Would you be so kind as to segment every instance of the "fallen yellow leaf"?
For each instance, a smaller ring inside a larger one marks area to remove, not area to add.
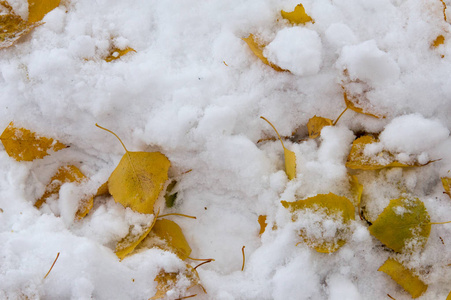
[[[46,14],[54,9],[59,6],[60,2],[60,0],[28,0],[28,9],[29,13],[28,18],[28,22],[34,23],[42,20]]]
[[[438,35],[440,36],[436,36],[438,37],[433,41],[432,46],[436,48],[437,47],[443,44],[444,44],[445,40],[445,37],[442,35]]]
[[[200,279],[198,273],[194,268],[187,264],[186,265],[186,269],[182,272],[172,272],[168,273],[163,270],[155,277],[154,281],[158,282],[157,283],[157,291],[154,297],[149,299],[160,299],[165,297],[168,292],[176,288],[176,286],[180,279],[184,278],[188,280],[190,284],[185,290],[186,291],[195,286],[199,285],[205,293],[205,289],[200,285]],[[179,296],[183,297],[182,295]]]
[[[446,194],[451,197],[451,178],[447,177],[442,177],[441,180],[442,184]]]
[[[27,129],[14,127],[13,121],[11,122],[1,135],[0,138],[8,155],[19,161],[31,161],[35,159],[39,159],[49,155],[48,151],[51,150],[55,151],[55,152],[67,147],[67,146],[51,138],[41,137]]]
[[[150,232],[152,229],[157,219],[157,215],[154,216],[151,222],[138,230],[134,230],[136,229],[134,225],[132,225],[129,231],[129,234],[122,239],[116,246],[115,252],[117,256],[121,260],[133,251]]]
[[[365,110],[359,106],[359,100],[357,97],[349,96],[346,91],[342,94],[344,95],[344,100],[347,107],[348,108],[358,113],[364,114],[370,116],[377,118],[381,118],[382,117],[372,113],[371,113]],[[344,86],[343,89],[345,89]]]
[[[304,24],[308,22],[314,22],[312,18],[305,12],[305,9],[302,4],[298,4],[292,12],[286,12],[282,10],[281,14],[283,18],[291,22],[289,23],[296,24]]]
[[[410,199],[404,198],[392,199],[389,204],[378,217],[369,228],[369,232],[386,246],[398,253],[420,249],[424,247],[428,239],[431,230],[430,217],[423,203],[417,198]]]
[[[263,55],[263,51],[265,47],[266,46],[258,43],[257,43],[255,39],[253,34],[251,34],[246,38],[242,38],[248,45],[252,52],[265,64],[272,67],[276,71],[280,72],[287,71],[274,64],[269,62],[267,58]]]
[[[418,298],[420,296],[426,291],[428,287],[418,276],[414,275],[412,271],[406,268],[400,263],[392,258],[388,258],[382,266],[377,270],[383,272],[387,274],[414,298]]]
[[[321,117],[319,117],[315,115],[314,117],[310,118],[307,124],[309,138],[313,139],[321,135],[321,130],[326,126],[331,126],[333,125],[333,121],[327,118]]]
[[[116,60],[128,53],[131,52],[137,52],[132,48],[128,47],[124,49],[114,48],[112,49],[109,54],[105,59],[106,62],[110,62],[114,60]]]
[[[258,218],[258,222],[260,226],[259,236],[260,235],[262,235],[265,231],[267,225],[266,220],[267,220],[267,216],[265,215],[259,215]]]
[[[122,158],[118,165],[109,178],[108,183],[108,188],[109,192],[113,197],[116,202],[120,203],[125,207],[129,207],[133,210],[140,213],[149,214],[154,213],[154,205],[164,187],[168,177],[168,171],[170,166],[170,162],[166,156],[159,152],[129,152],[118,136],[113,132],[96,124],[100,128],[109,132],[116,136],[124,148],[126,152]]]
[[[333,237],[327,236],[327,237],[322,234],[320,238],[318,238],[316,232],[313,238],[308,230],[301,230],[300,236],[306,243],[317,251],[323,253],[329,253],[334,252],[346,243],[346,239],[347,231],[349,231],[349,222],[355,219],[355,210],[353,204],[345,197],[339,196],[332,193],[327,194],[320,194],[310,198],[293,202],[281,201],[282,205],[293,213],[303,210],[309,210],[318,213],[325,214],[334,221],[340,223],[340,225]],[[321,222],[319,230],[323,231],[323,225]],[[296,216],[294,216],[294,220],[296,220]]]

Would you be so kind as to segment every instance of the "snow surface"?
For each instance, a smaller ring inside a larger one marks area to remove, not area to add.
[[[179,177],[176,207],[164,211],[198,216],[196,220],[172,217],[181,227],[193,251],[192,257],[216,259],[198,269],[206,295],[199,289],[189,289],[199,299],[386,299],[388,294],[399,300],[411,297],[384,273],[376,271],[391,254],[368,232],[368,224],[356,217],[347,243],[334,254],[319,253],[300,242],[297,225],[280,203],[331,192],[351,198],[345,161],[357,132],[381,133],[381,146],[405,156],[416,155],[423,161],[442,159],[421,168],[359,172],[358,179],[364,185],[363,204],[370,222],[400,193],[409,193],[423,200],[433,222],[450,220],[451,204],[439,181],[451,168],[449,131],[451,127],[451,56],[449,24],[444,21],[440,0],[305,0],[303,5],[316,22],[294,27],[280,17],[280,10],[291,11],[299,2],[289,0],[229,1],[162,1],[70,0],[45,16],[45,23],[11,48],[0,50],[0,129],[13,122],[71,146],[34,162],[18,162],[0,150],[0,299],[148,299],[156,294],[155,276],[163,269],[168,272],[181,270],[185,264],[173,254],[153,248],[119,260],[114,253],[115,243],[127,234],[129,227],[146,218],[115,203],[111,197],[97,198],[92,212],[82,221],[73,221],[77,198],[94,192],[111,174],[124,152],[117,139],[94,126],[95,122],[116,132],[132,151],[162,151],[172,162],[170,177]],[[446,299],[451,283],[451,225],[434,225],[424,251],[396,257],[415,270],[429,287],[421,299]],[[317,140],[306,140],[306,122],[316,114],[334,120],[345,107],[341,85],[346,80],[360,81],[348,89],[364,93],[374,112],[386,117],[380,120],[348,110],[335,127],[325,128]],[[90,180],[82,185],[65,184],[56,198],[39,210],[32,206],[57,168],[64,163],[76,164]],[[296,131],[296,138],[284,144],[297,155],[297,178],[289,182],[284,171],[283,151],[278,141],[256,142],[275,134],[259,116],[266,116],[284,137]],[[276,72],[256,58],[242,39],[251,33],[269,45],[266,50],[271,60],[292,72]],[[131,47],[137,51],[108,64],[102,59],[112,47]],[[258,215],[267,215],[269,226],[259,238]],[[24,18],[27,14],[25,0],[10,1]],[[445,35],[445,44],[433,49],[431,44],[439,34]],[[59,251],[61,255],[47,278],[43,278]],[[246,265],[242,272],[241,246],[245,245]],[[181,295],[174,293],[168,296],[173,300]]]

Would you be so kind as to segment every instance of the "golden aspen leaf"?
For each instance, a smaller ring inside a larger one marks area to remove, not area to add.
[[[28,22],[24,20],[19,16],[15,14],[11,6],[5,1],[0,1],[0,49],[9,47],[12,45],[23,36],[30,32],[34,28],[40,25],[40,23],[33,23],[29,21]]]
[[[246,38],[242,38],[248,45],[252,52],[265,64],[272,67],[276,71],[280,72],[287,71],[268,61],[268,59],[263,55],[263,51],[265,47],[265,45],[259,44],[255,39],[253,34],[251,34]]]
[[[451,197],[451,178],[447,177],[442,177],[441,180],[442,184],[446,194]]]
[[[44,193],[42,197],[35,202],[34,206],[39,209],[51,196],[58,195],[61,187],[65,183],[80,183],[87,178],[76,166],[72,165],[67,165],[59,168],[55,174],[47,185]],[[76,219],[79,220],[87,215],[93,206],[93,196],[87,196],[80,201],[79,207],[76,213]]]
[[[168,292],[176,288],[177,284],[182,277],[186,278],[190,284],[185,290],[186,291],[195,286],[199,285],[205,293],[205,290],[200,283],[200,279],[197,270],[187,264],[186,269],[182,272],[171,272],[169,273],[162,270],[156,277],[156,278],[153,280],[157,282],[157,291],[154,297],[149,299],[160,299],[165,297]]]
[[[108,181],[108,188],[109,192],[113,197],[115,201],[121,204],[125,207],[129,207],[133,210],[140,213],[149,214],[154,213],[154,205],[164,187],[168,177],[168,171],[170,166],[170,162],[166,156],[159,152],[129,152],[118,136],[113,132],[96,124],[100,128],[105,130],[111,133],[118,138],[126,152],[116,168],[112,173]]]
[[[392,199],[389,204],[383,211],[369,228],[369,232],[386,246],[391,249],[399,253],[415,249],[419,249],[424,247],[429,236],[431,227],[429,215],[423,203],[417,198],[410,199],[404,198]]]
[[[285,164],[285,169],[289,180],[296,178],[296,156],[294,152],[285,148],[284,144],[278,132],[274,126],[267,119],[263,117],[260,118],[264,119],[273,128],[277,135],[281,143],[284,150]]]
[[[122,240],[117,243],[115,252],[117,256],[121,260],[129,254],[140,244],[142,240],[146,238],[152,229],[157,220],[157,216],[154,214],[153,220],[148,224],[138,229],[133,225],[131,227],[128,235],[123,238]]]
[[[104,183],[98,188],[98,189],[94,197],[105,195],[109,195],[108,185],[108,181]]]
[[[143,243],[143,246],[150,248],[153,247],[157,247],[163,250],[169,251],[175,253],[180,259],[184,260],[188,258],[192,250],[191,249],[183,234],[182,229],[174,222],[170,220],[164,219],[158,219],[155,223],[151,231]]]
[[[27,129],[14,127],[13,121],[11,122],[1,135],[0,138],[8,155],[19,161],[31,161],[35,159],[39,159],[49,155],[48,151],[51,150],[55,151],[55,152],[67,147],[67,146],[51,138],[41,137]]]
[[[451,300],[451,292],[450,292],[447,297],[446,300]]]
[[[28,0],[28,12],[29,10],[28,22],[37,22],[42,20],[46,14],[54,9],[59,6],[60,2],[60,0]]]
[[[361,200],[363,192],[363,185],[359,183],[357,176],[349,174],[349,180],[351,187],[351,193],[355,196],[356,202],[358,207],[360,207]]]
[[[259,236],[260,235],[262,235],[265,231],[267,225],[266,220],[267,220],[267,216],[265,215],[259,215],[258,218],[258,222],[260,226]]]
[[[331,126],[333,125],[333,121],[327,118],[319,117],[315,115],[314,117],[310,118],[307,124],[309,138],[313,139],[321,135],[321,130],[326,126]]]
[[[319,237],[316,231],[313,236],[308,230],[301,230],[300,236],[306,243],[317,251],[323,253],[330,253],[337,250],[346,243],[346,235],[349,230],[349,222],[355,219],[355,210],[353,205],[350,200],[344,197],[330,193],[328,194],[320,194],[310,198],[293,202],[281,201],[282,205],[293,213],[309,210],[317,214],[325,214],[329,218],[334,219],[339,225],[333,237],[329,236],[326,236],[321,232]],[[323,222],[320,222],[318,231],[324,231]],[[296,216],[294,216],[294,220],[296,220]]]
[[[352,97],[346,94],[348,93],[344,92],[343,94],[344,96],[344,100],[347,108],[352,110],[358,113],[367,115],[373,117],[377,118],[381,118],[382,117],[372,113],[371,113],[365,110],[359,106],[359,99],[356,97]]]
[[[392,258],[388,258],[382,266],[377,270],[383,272],[388,275],[405,290],[413,297],[411,298],[417,298],[423,294],[427,290],[428,286],[417,276],[410,270],[406,268],[400,263]]]
[[[110,62],[114,60],[116,60],[120,58],[126,54],[130,52],[135,52],[137,51],[132,48],[128,47],[127,48],[120,50],[122,49],[116,48],[112,49],[109,54],[105,59],[106,62]]]
[[[444,44],[445,40],[445,37],[442,35],[438,35],[440,36],[436,36],[438,37],[433,41],[432,46],[436,48],[437,47],[443,44]]]
[[[305,9],[302,4],[298,4],[292,12],[286,12],[282,10],[281,14],[283,18],[291,22],[289,23],[296,24],[304,24],[308,22],[314,22],[312,18],[305,12]]]

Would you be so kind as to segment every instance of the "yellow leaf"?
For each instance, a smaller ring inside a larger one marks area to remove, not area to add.
[[[362,108],[358,106],[359,100],[357,97],[348,96],[346,92],[343,93],[344,97],[344,100],[347,107],[348,108],[358,113],[364,114],[370,116],[377,118],[381,118],[381,117],[372,113],[366,111]]]
[[[19,16],[14,13],[11,6],[5,1],[0,1],[0,49],[8,47],[12,45],[23,36],[30,32],[34,28],[40,25],[40,23],[34,23],[28,22],[24,20]]]
[[[104,183],[98,188],[98,189],[94,197],[105,195],[109,195],[108,185],[108,181]]]
[[[442,35],[438,35],[440,36],[436,36],[438,37],[433,41],[432,46],[436,48],[437,47],[443,44],[444,44],[445,40],[445,37]]]
[[[374,137],[367,135],[358,138],[353,142],[350,153],[347,158],[346,167],[351,169],[370,170],[376,170],[385,168],[396,167],[418,167],[426,165],[434,161],[430,161],[425,164],[421,164],[416,161],[408,164],[402,163],[396,161],[393,154],[389,152],[384,150],[372,156],[367,156],[364,154],[364,150],[367,145],[378,142]]]
[[[392,258],[388,258],[382,266],[377,270],[383,272],[387,274],[414,298],[418,298],[420,296],[426,291],[428,287],[418,276],[414,275],[412,271],[406,268],[400,263]]]
[[[273,128],[277,135],[281,143],[284,150],[285,164],[285,169],[289,180],[296,178],[296,157],[295,153],[290,150],[286,149],[281,138],[275,127],[265,118],[261,117],[263,119]]]
[[[68,165],[60,167],[47,185],[44,193],[42,197],[35,202],[35,207],[39,209],[49,198],[59,194],[61,186],[65,183],[80,183],[87,178],[76,166],[72,165]],[[88,214],[93,205],[93,196],[87,196],[80,201],[79,207],[76,213],[76,219],[79,220],[84,217]]]
[[[325,126],[329,126],[333,125],[333,121],[327,118],[319,117],[315,115],[315,116],[310,119],[307,124],[308,131],[309,135],[309,138],[313,139],[321,135],[321,131]]]
[[[447,177],[442,177],[441,180],[442,184],[446,194],[451,197],[451,178]]]
[[[190,286],[187,287],[185,291],[187,291],[194,286],[199,285],[205,291],[205,290],[200,284],[200,279],[198,273],[194,268],[187,264],[186,265],[186,269],[182,272],[174,272],[168,273],[162,270],[154,279],[157,283],[157,291],[154,297],[149,299],[160,299],[165,297],[168,292],[176,288],[177,284],[182,277],[188,279]],[[181,297],[185,297],[182,294]]]
[[[28,0],[28,12],[29,10],[28,22],[33,22],[31,23],[37,22],[42,20],[46,14],[54,9],[59,6],[60,2],[60,0]]]
[[[121,260],[133,251],[150,232],[152,229],[157,219],[156,215],[154,215],[153,220],[148,224],[139,230],[135,230],[135,226],[133,224],[131,227],[128,235],[123,238],[116,246],[115,252],[117,256]]]
[[[38,136],[33,132],[24,128],[19,128],[15,127],[12,121],[1,135],[0,138],[8,155],[19,161],[31,161],[35,159],[42,158],[50,154],[46,151],[53,150],[55,152],[67,147],[67,146],[51,138],[42,137]]]
[[[160,219],[155,222],[155,224],[143,244],[146,247],[157,247],[161,249],[175,253],[180,259],[184,260],[188,258],[191,252],[191,248],[185,238],[181,229],[175,222],[165,219]]]
[[[113,132],[96,124],[100,128],[105,130],[116,136],[124,148],[126,152],[122,158],[118,165],[109,178],[108,183],[108,188],[109,192],[113,197],[116,202],[120,203],[125,207],[129,207],[133,210],[140,213],[149,214],[154,213],[154,205],[164,187],[168,177],[168,171],[170,166],[170,162],[166,156],[159,152],[129,152],[118,136]]]
[[[253,34],[251,34],[246,38],[242,38],[248,45],[252,52],[265,64],[270,66],[275,70],[279,72],[287,71],[274,64],[269,62],[267,58],[263,55],[263,51],[265,47],[266,46],[258,43],[257,43],[255,39]]]
[[[429,236],[431,227],[430,219],[423,202],[416,198],[411,199],[401,198],[391,200],[389,204],[378,217],[374,223],[369,228],[369,232],[386,246],[399,253],[412,250],[412,248],[419,249],[424,247]]]
[[[110,62],[114,60],[116,60],[128,53],[131,52],[136,52],[133,48],[127,47],[127,48],[120,50],[122,49],[115,48],[111,50],[109,54],[105,59],[106,62]]]
[[[259,215],[258,218],[258,222],[260,226],[259,236],[260,235],[262,235],[265,231],[267,225],[266,220],[267,220],[267,216],[265,215]]]
[[[451,300],[451,292],[450,292],[447,297],[446,300]]]
[[[328,218],[340,223],[333,237],[325,236],[321,233],[321,237],[318,238],[316,232],[313,238],[308,230],[301,230],[300,236],[306,243],[317,251],[323,253],[330,253],[337,250],[346,243],[346,231],[349,231],[349,221],[355,219],[355,210],[353,204],[345,197],[339,196],[332,193],[326,194],[320,194],[310,198],[293,202],[281,201],[282,205],[293,213],[304,210],[309,210],[315,213],[326,214]],[[324,225],[321,221],[319,231],[324,231]]]
[[[357,205],[360,209],[361,200],[363,192],[363,185],[359,183],[357,176],[349,174],[350,183],[351,187],[351,191],[352,193],[355,197]],[[359,208],[359,212],[360,214],[360,210]]]
[[[306,14],[305,10],[302,4],[298,4],[295,8],[293,12],[286,12],[282,10],[281,14],[283,18],[291,22],[289,23],[296,24],[304,24],[308,22],[313,22],[313,20],[310,16]]]

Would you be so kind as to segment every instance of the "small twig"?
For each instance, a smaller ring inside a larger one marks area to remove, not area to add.
[[[58,252],[56,257],[48,272],[47,273],[44,277],[45,280],[53,268],[55,264],[59,257],[60,253],[61,252]]]
[[[244,271],[245,263],[245,251],[244,253],[245,246],[243,246],[242,249],[242,253],[243,261],[241,271]]]
[[[168,213],[170,214],[166,214],[158,216],[158,218],[169,216],[173,215],[185,217],[193,219],[198,219],[194,216],[191,216],[183,214],[175,213]]]

